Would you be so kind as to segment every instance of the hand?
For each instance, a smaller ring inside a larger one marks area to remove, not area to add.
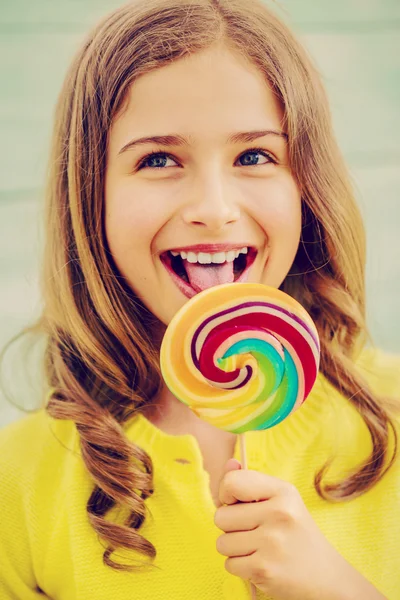
[[[229,573],[250,581],[264,593],[278,600],[360,600],[384,600],[384,596],[379,592],[337,552],[320,531],[304,504],[298,491],[293,485],[274,477],[252,470],[242,470],[239,462],[229,458],[219,489],[219,500],[223,505],[216,510],[214,522],[225,533],[217,539],[217,551],[227,558],[225,568]]]

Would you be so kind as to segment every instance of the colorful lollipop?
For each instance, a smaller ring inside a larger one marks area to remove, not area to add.
[[[250,430],[263,430],[278,424],[301,405],[311,391],[318,373],[320,354],[319,337],[314,323],[304,308],[285,292],[264,285],[247,283],[229,283],[208,288],[190,299],[176,314],[167,328],[161,347],[160,358],[162,372],[165,382],[173,394],[202,419],[221,429],[240,434]],[[241,453],[243,468],[247,468],[244,436],[240,435]],[[250,587],[252,600],[256,598],[256,588],[251,582]]]
[[[176,314],[167,328],[162,344],[160,358],[163,377],[172,393],[202,419],[221,429],[235,433],[267,429],[279,423],[300,406],[311,391],[318,373],[320,352],[319,338],[314,322],[303,307],[286,293],[266,285],[247,283],[233,283],[211,287],[191,298]]]

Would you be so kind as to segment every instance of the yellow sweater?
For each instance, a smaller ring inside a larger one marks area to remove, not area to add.
[[[127,428],[126,435],[148,452],[153,459],[155,494],[146,501],[152,516],[146,519],[141,532],[157,549],[156,568],[138,573],[115,572],[102,564],[103,547],[88,522],[86,505],[92,486],[79,452],[79,439],[73,422],[52,420],[42,409],[9,425],[0,432],[0,600],[37,600],[46,597],[56,600],[242,600],[250,598],[248,583],[224,571],[225,558],[216,551],[216,540],[222,533],[213,523],[215,509],[209,488],[208,474],[203,470],[201,454],[195,438],[190,435],[175,436],[164,433],[140,415],[134,417]],[[324,502],[313,488],[313,475],[333,451],[338,457],[331,472],[332,478],[358,463],[367,453],[371,445],[367,429],[354,409],[320,375],[306,403],[283,423],[270,430],[245,434],[249,468],[271,474],[296,485],[315,520],[325,535],[345,558],[391,600],[400,600],[400,457],[385,477],[370,491],[353,501],[335,504]],[[366,351],[359,363],[375,390],[400,398],[400,357]],[[241,459],[238,442],[234,457]],[[257,598],[265,600],[265,596],[258,592]],[[190,462],[176,461],[183,458]]]

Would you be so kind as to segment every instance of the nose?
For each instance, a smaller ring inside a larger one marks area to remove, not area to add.
[[[194,225],[212,230],[221,230],[225,225],[237,222],[240,217],[240,210],[236,202],[230,197],[228,192],[224,187],[219,177],[214,177],[211,181],[194,187],[195,191],[184,208],[182,213],[182,217],[186,224]]]

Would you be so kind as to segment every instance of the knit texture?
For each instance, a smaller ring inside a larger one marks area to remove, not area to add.
[[[154,495],[145,501],[150,513],[140,531],[157,548],[156,567],[134,573],[116,572],[103,565],[102,556],[104,548],[88,521],[86,507],[93,485],[81,458],[78,435],[73,422],[53,420],[41,409],[0,430],[0,600],[37,600],[47,597],[56,600],[246,600],[250,598],[248,583],[228,573],[224,567],[225,558],[216,551],[216,540],[222,533],[213,523],[215,509],[210,491],[208,473],[203,469],[201,452],[193,435],[172,435],[164,433],[139,413],[126,426],[126,435],[152,457],[154,469]],[[345,558],[391,600],[400,600],[400,459],[374,488],[355,500],[339,503],[328,503],[318,496],[313,485],[314,474],[332,453],[337,457],[329,473],[329,481],[337,480],[366,457],[371,447],[370,435],[360,416],[320,373],[312,392],[302,407],[283,422],[270,430],[244,433],[249,468],[273,475],[294,484],[323,533]],[[377,392],[400,398],[400,358],[371,350],[363,352],[359,367]],[[132,557],[143,561],[141,554],[119,552],[122,560]],[[240,460],[239,437],[234,457]],[[258,592],[257,599],[265,600],[266,596]]]

